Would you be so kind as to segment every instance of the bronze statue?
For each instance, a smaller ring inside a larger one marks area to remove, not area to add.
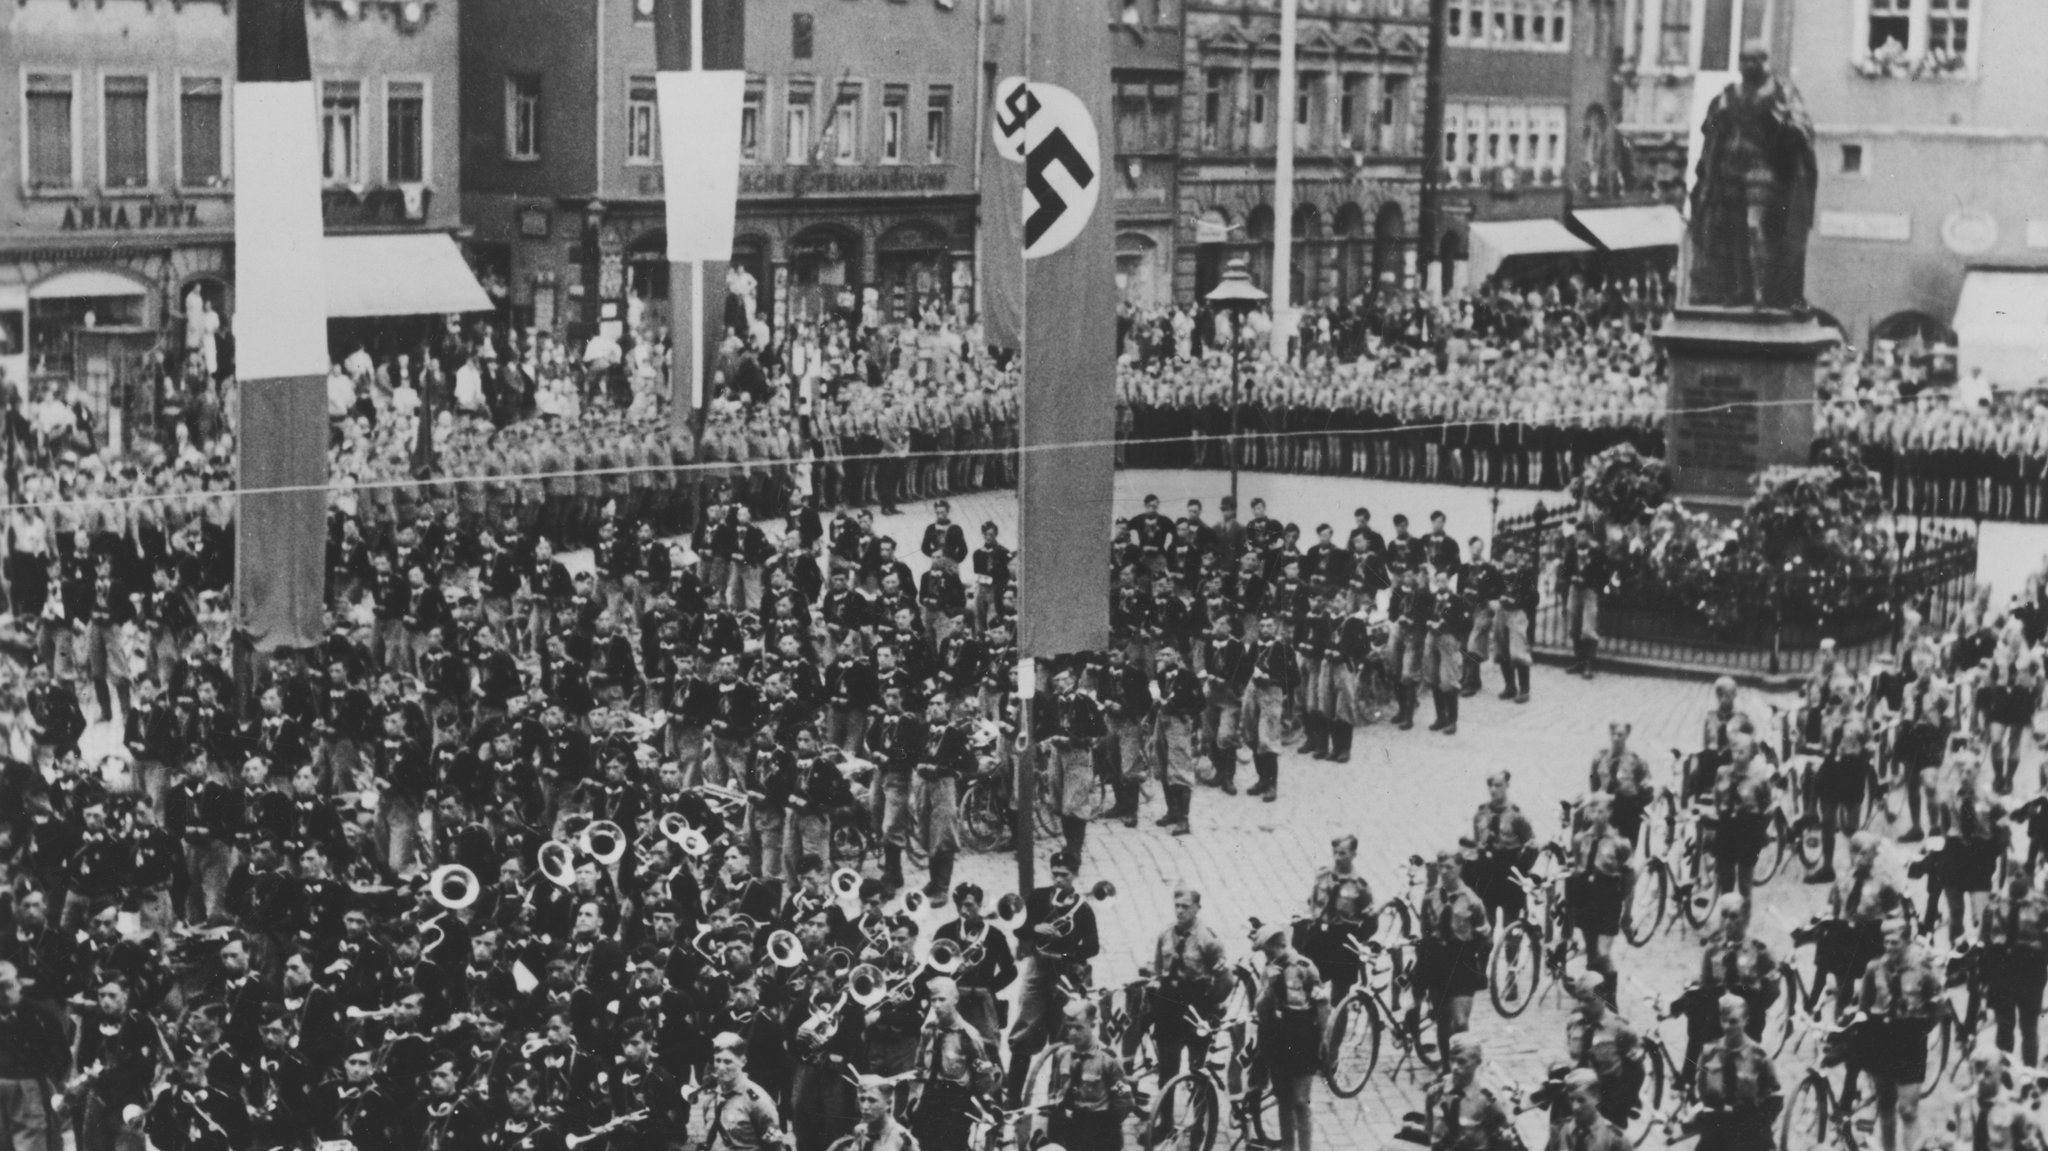
[[[1712,101],[1703,124],[1704,139],[1691,198],[1689,305],[1803,309],[1806,239],[1813,222],[1817,175],[1813,126],[1797,90],[1770,71],[1768,46],[1752,40],[1740,52],[1740,76]]]

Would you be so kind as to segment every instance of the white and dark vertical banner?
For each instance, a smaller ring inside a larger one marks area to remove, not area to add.
[[[660,127],[672,328],[675,347],[671,416],[678,424],[707,401],[724,331],[726,280],[733,240],[738,190],[745,77],[745,0],[658,0],[655,12],[657,113]]]
[[[315,646],[324,638],[325,540],[328,426],[325,387],[328,359],[317,109],[310,69],[304,0],[240,0],[235,9],[238,72],[232,100],[235,197],[236,360],[239,394],[239,487],[249,493],[238,500],[235,619],[261,651]]]
[[[1101,649],[1109,643],[1108,583],[1101,557],[1113,523],[1116,296],[1112,197],[1108,194],[1111,99],[1111,33],[1097,0],[1029,0],[1024,73],[999,80],[991,110],[992,147],[997,158],[987,192],[1005,202],[990,217],[1013,233],[986,237],[1005,248],[1001,259],[990,252],[991,275],[1002,277],[1021,259],[1023,359],[1020,444],[1019,654],[1037,658]]]

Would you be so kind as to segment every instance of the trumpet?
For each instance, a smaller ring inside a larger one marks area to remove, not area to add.
[[[600,1138],[608,1133],[621,1127],[640,1122],[649,1116],[647,1110],[643,1109],[631,1113],[613,1118],[582,1135],[567,1135],[563,1143],[566,1147],[572,1149]]]
[[[1045,925],[1052,928],[1052,935],[1056,938],[1068,938],[1074,930],[1074,918],[1080,909],[1091,902],[1107,906],[1113,901],[1117,893],[1113,883],[1106,879],[1097,882],[1089,891],[1087,899],[1076,899],[1072,905],[1048,921]]]
[[[798,1039],[815,1049],[823,1046],[834,1038],[839,1024],[839,1016],[849,999],[848,993],[842,992],[836,1000],[828,1006],[813,1011],[799,1028],[797,1034]]]

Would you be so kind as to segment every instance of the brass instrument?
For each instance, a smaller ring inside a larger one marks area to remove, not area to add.
[[[584,1135],[567,1135],[564,1141],[565,1146],[572,1150],[581,1145],[598,1139],[618,1128],[639,1122],[647,1118],[648,1112],[644,1109],[607,1120]]]
[[[578,837],[578,846],[595,858],[602,868],[611,868],[624,856],[627,844],[625,834],[618,824],[609,820],[598,820],[585,827]]]
[[[1117,892],[1113,883],[1106,879],[1097,882],[1089,891],[1087,899],[1076,898],[1072,905],[1053,918],[1047,921],[1046,925],[1054,929],[1052,933],[1055,938],[1068,938],[1074,930],[1074,918],[1078,910],[1092,902],[1106,907],[1115,899]]]
[[[847,980],[847,996],[864,1008],[872,1008],[888,1000],[907,998],[917,977],[923,973],[924,967],[920,966],[892,980],[878,966],[864,963],[852,969]]]
[[[767,956],[776,967],[787,969],[797,967],[805,961],[805,955],[800,942],[793,933],[785,929],[779,929],[770,934],[767,940],[765,950]]]
[[[543,876],[558,887],[567,888],[574,884],[573,855],[569,844],[559,840],[549,840],[538,849],[537,864]]]
[[[472,869],[460,864],[451,863],[438,866],[429,877],[429,889],[435,902],[450,911],[460,911],[473,905],[481,895],[482,886]]]
[[[1017,893],[1008,893],[998,899],[992,921],[998,928],[1013,933],[1021,927],[1027,916],[1022,898]]]
[[[835,1037],[839,1023],[840,1014],[849,1000],[849,994],[843,991],[836,1000],[828,1006],[813,1011],[799,1028],[796,1035],[799,1041],[810,1045],[813,1050],[823,1047]]]
[[[664,837],[677,844],[686,856],[693,858],[702,858],[709,853],[709,843],[703,834],[692,826],[678,813],[671,812],[663,815],[658,822],[659,831]]]

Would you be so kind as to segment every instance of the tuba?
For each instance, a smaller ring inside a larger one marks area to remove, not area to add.
[[[473,905],[480,896],[482,887],[475,873],[464,865],[451,863],[438,866],[429,877],[429,890],[436,903],[451,911],[460,911]]]
[[[950,939],[941,938],[933,941],[926,955],[925,965],[936,974],[948,976],[954,975],[966,965],[964,952],[960,944]]]
[[[860,910],[859,894],[862,882],[860,874],[849,868],[840,868],[831,875],[829,885],[838,906],[848,919],[858,918]]]
[[[680,813],[668,812],[660,818],[658,825],[661,834],[679,847],[685,855],[694,858],[702,858],[709,853],[709,843],[702,833],[691,826]]]
[[[1013,933],[1020,929],[1026,918],[1026,912],[1022,898],[1013,892],[1000,896],[995,908],[995,915],[992,920],[995,926],[1005,931]]]
[[[569,888],[574,882],[574,870],[572,852],[569,844],[559,840],[550,840],[542,845],[538,851],[537,864],[543,876],[558,887]]]
[[[779,928],[768,936],[765,949],[767,956],[776,967],[786,969],[794,968],[805,962],[805,954],[800,942],[792,932]]]
[[[609,820],[599,820],[591,823],[578,835],[578,846],[595,858],[602,867],[609,868],[618,863],[625,853],[628,840],[618,824]]]

